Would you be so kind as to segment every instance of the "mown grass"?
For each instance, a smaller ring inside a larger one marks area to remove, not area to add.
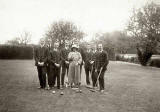
[[[84,93],[75,93],[72,89],[67,89],[63,90],[65,94],[62,97],[60,94],[60,90],[55,93],[57,94],[52,94],[51,91],[44,90],[40,90],[36,88],[38,85],[38,79],[36,69],[34,65],[34,60],[0,60],[0,112],[159,112],[160,110],[160,96],[159,98],[160,92],[160,69],[151,67],[143,67],[139,65],[122,62],[110,62],[108,69],[105,76],[105,85],[106,87],[104,95],[98,92],[95,93],[91,92],[83,86],[82,89]],[[83,85],[85,81],[85,76],[83,70],[82,78]]]

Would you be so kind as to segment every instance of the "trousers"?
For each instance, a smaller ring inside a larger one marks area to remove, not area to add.
[[[46,68],[41,66],[37,66],[38,75],[40,86],[41,88],[45,88],[46,86],[46,69],[45,71]]]

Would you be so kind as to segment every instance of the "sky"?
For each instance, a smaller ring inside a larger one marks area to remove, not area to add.
[[[9,40],[13,39],[15,37],[19,36],[19,34],[25,31],[30,32],[32,35],[32,42],[30,43],[37,44],[39,40],[39,39],[43,37],[46,31],[47,31],[50,24],[56,21],[63,20],[71,21],[87,34],[88,35],[84,38],[87,40],[91,39],[94,35],[95,33],[100,32],[102,33],[107,32],[111,32],[117,30],[123,30],[125,27],[130,15],[131,15],[133,7],[140,7],[148,0],[0,0],[0,44],[2,44]]]

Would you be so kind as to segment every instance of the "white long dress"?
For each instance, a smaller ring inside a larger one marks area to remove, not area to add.
[[[81,82],[80,69],[80,64],[82,61],[82,57],[80,53],[76,51],[74,52],[70,52],[68,56],[68,59],[71,60],[69,66],[68,81],[70,83],[79,84]]]

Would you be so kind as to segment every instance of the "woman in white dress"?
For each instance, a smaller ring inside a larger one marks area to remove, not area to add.
[[[71,51],[68,55],[69,62],[70,62],[69,66],[68,81],[70,85],[71,83],[71,88],[74,83],[79,88],[81,83],[80,68],[80,63],[81,65],[82,59],[81,54],[76,50],[78,50],[78,46],[74,44],[75,45],[72,45]]]

